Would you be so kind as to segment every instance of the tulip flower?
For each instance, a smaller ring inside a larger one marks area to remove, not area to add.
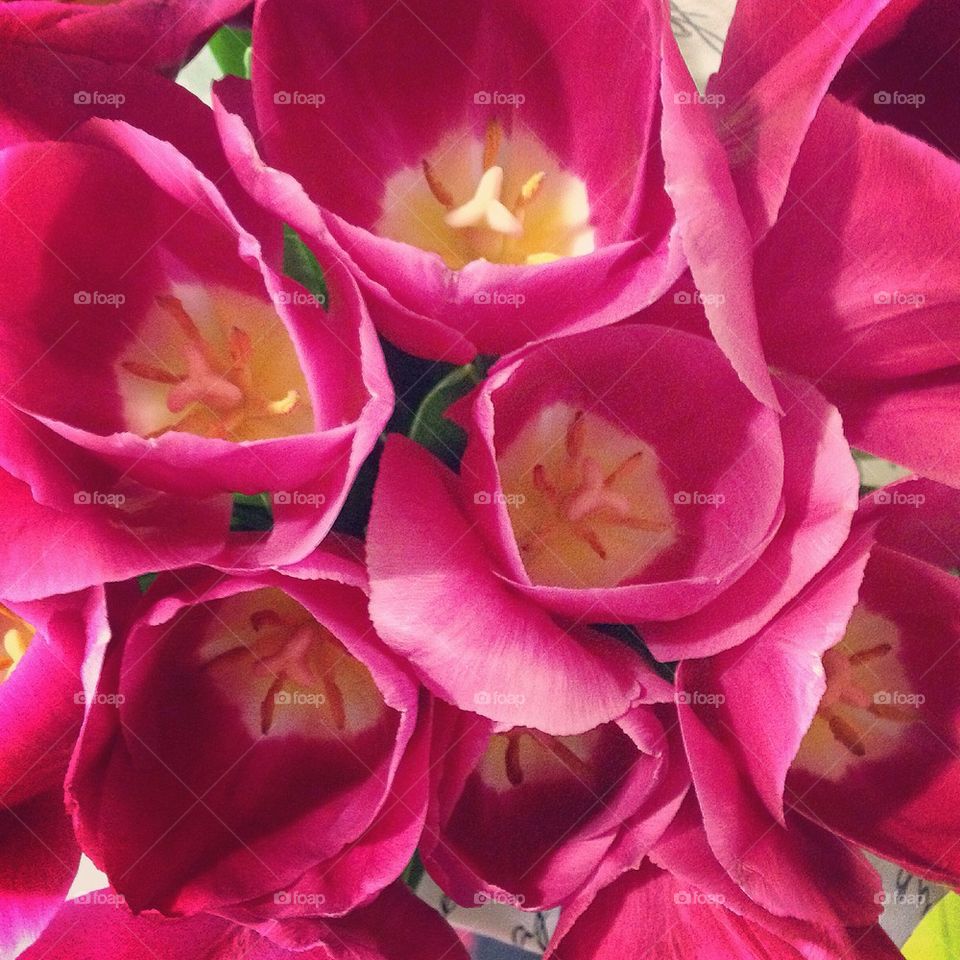
[[[252,565],[301,560],[327,533],[365,456],[372,448],[392,408],[392,392],[375,337],[352,279],[333,258],[326,269],[327,293],[312,293],[265,265],[260,240],[240,225],[213,184],[172,146],[124,124],[93,119],[60,142],[26,142],[6,148],[0,210],[3,295],[0,432],[0,480],[17,533],[0,556],[0,583],[10,598],[34,597],[206,560]],[[233,493],[256,494],[273,494],[273,529],[256,543],[228,538]],[[267,245],[280,243],[281,221],[260,210],[256,228]],[[27,543],[33,563],[22,563]]]
[[[699,813],[692,795],[648,860],[621,875],[594,896],[584,897],[564,909],[546,955],[547,960],[616,960],[628,949],[650,960],[685,960],[693,956],[707,960],[742,960],[748,956],[780,960],[896,960],[900,953],[876,922],[830,930],[767,913],[757,908],[717,866],[698,819]]]
[[[856,503],[857,476],[835,412],[806,385],[780,380],[778,387],[788,412],[782,420],[741,385],[717,345],[702,337],[638,324],[595,331],[542,346],[497,365],[466,408],[457,410],[469,436],[459,478],[411,442],[390,437],[381,466],[368,535],[372,617],[385,641],[411,661],[426,684],[438,696],[494,720],[562,735],[579,733],[623,715],[647,683],[644,662],[629,646],[588,624],[639,624],[645,643],[659,660],[704,654],[736,645],[769,619],[829,560],[845,540]]]
[[[958,408],[956,330],[958,260],[952,227],[960,177],[957,161],[957,107],[951,93],[960,69],[954,43],[958,22],[955,5],[937,1],[793,4],[772,30],[767,5],[749,0],[738,4],[719,71],[709,90],[723,101],[717,118],[741,204],[756,246],[730,255],[733,264],[752,257],[757,316],[764,349],[773,366],[808,377],[840,409],[851,444],[955,486],[960,478],[955,426]]]
[[[0,605],[0,711],[4,732],[0,758],[0,955],[13,957],[35,940],[63,902],[77,871],[80,853],[65,806],[63,785],[68,763],[84,717],[85,687],[80,674],[84,659],[95,669],[108,636],[101,589],[39,601]]]
[[[564,903],[638,861],[658,839],[678,809],[689,784],[680,741],[674,733],[677,718],[672,707],[640,705],[618,721],[572,737],[554,737],[524,726],[501,730],[474,714],[467,714],[441,703],[437,707],[433,753],[441,773],[434,788],[429,823],[419,850],[429,873],[448,894],[468,907],[491,900],[528,910],[543,909]],[[653,696],[672,701],[672,687],[663,680]]]
[[[418,688],[407,667],[378,642],[367,617],[363,568],[341,547],[316,554],[304,566],[232,577],[202,568],[160,578],[141,601],[111,590],[111,618],[121,625],[107,654],[67,783],[78,835],[85,850],[136,912],[151,908],[172,916],[214,911],[251,926],[286,917],[340,915],[371,900],[399,876],[414,852],[426,811],[429,710],[418,703]]]
[[[427,960],[467,960],[467,954],[453,929],[436,913],[397,883],[370,905],[339,918],[308,918],[289,925],[275,924],[260,931],[209,915],[173,920],[149,914],[134,916],[126,907],[123,898],[111,889],[94,891],[64,905],[41,940],[20,956],[22,960],[49,960],[54,956],[63,960],[84,960],[92,956],[108,960],[231,960],[241,956],[246,960],[408,960],[414,956]]]
[[[710,842],[719,860],[748,895],[774,913],[817,922],[836,904],[843,904],[850,926],[864,921],[871,905],[847,893],[861,888],[865,864],[857,848],[865,848],[923,875],[955,886],[960,880],[960,853],[946,838],[955,834],[958,789],[957,704],[952,678],[960,610],[960,585],[948,569],[957,566],[956,491],[925,481],[907,481],[871,495],[865,502],[848,544],[796,600],[744,646],[710,658],[683,662],[676,675],[683,702],[679,709],[691,770]]]
[[[207,39],[220,24],[244,10],[250,0],[208,0],[200,5],[189,0],[124,0],[7,0],[4,16],[9,22],[9,29],[24,43],[37,45],[51,54],[71,54],[114,63],[174,72],[204,45]]]
[[[430,0],[395,6],[383,0],[358,0],[321,8],[304,0],[264,0],[256,5],[251,86],[230,77],[218,90],[233,112],[252,118],[265,162],[290,173],[305,187],[361,283],[379,330],[406,352],[463,364],[479,352],[501,354],[521,345],[621,321],[664,294],[688,263],[707,286],[712,284],[720,257],[746,235],[721,145],[682,61],[660,3],[619,1],[585,10],[573,2],[466,9]],[[773,407],[777,402],[759,347],[747,272],[728,303],[711,309],[711,327],[751,391]],[[596,70],[597,50],[615,51],[621,66]]]

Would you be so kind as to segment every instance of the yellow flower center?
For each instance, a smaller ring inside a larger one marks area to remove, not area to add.
[[[586,785],[597,779],[597,770],[589,763],[602,737],[599,730],[575,736],[555,737],[530,728],[518,727],[492,737],[478,767],[479,776],[486,785],[499,792],[504,792],[527,783],[541,784],[574,778]]]
[[[896,654],[900,633],[895,623],[860,604],[855,609],[843,639],[823,656],[822,664],[828,686],[795,760],[797,766],[816,775],[834,780],[842,778],[857,761],[883,759],[894,751],[904,726],[919,720],[918,708],[924,698],[914,692]]]
[[[4,606],[0,604],[0,630],[2,630],[2,646],[0,646],[0,683],[7,679],[17,666],[29,647],[36,630],[28,623]]]
[[[126,420],[131,430],[145,437],[158,437],[172,430],[239,442],[306,433],[313,428],[313,413],[305,380],[294,346],[281,320],[267,304],[232,291],[218,290],[208,294],[191,288],[182,295],[196,303],[196,311],[188,310],[182,298],[172,295],[157,296],[155,307],[125,356],[118,361],[117,372]]]
[[[601,416],[557,402],[526,424],[498,459],[499,474],[511,523],[528,576],[535,584],[574,587],[610,587],[636,576],[677,540],[677,528],[665,488],[658,474],[658,462],[654,449],[635,436],[625,433]]]
[[[221,600],[200,653],[205,670],[211,672],[220,686],[242,707],[249,728],[254,735],[297,733],[328,739],[341,739],[376,725],[383,713],[384,701],[367,667],[348,653],[337,638],[290,597],[276,589],[263,589]]]
[[[448,137],[419,167],[402,169],[388,181],[382,206],[383,213],[375,229],[380,235],[439,254],[451,269],[459,269],[478,259],[507,264],[538,264],[592,252],[596,247],[586,187],[580,179],[561,169],[557,160],[533,135],[518,129],[507,139],[498,121],[491,121],[482,142],[468,132]]]

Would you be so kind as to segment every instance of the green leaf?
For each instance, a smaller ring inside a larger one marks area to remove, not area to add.
[[[418,851],[414,851],[413,857],[401,876],[402,881],[412,890],[416,890],[425,872],[424,866],[420,858]]]
[[[444,415],[450,405],[467,394],[484,379],[489,368],[492,364],[492,358],[479,357],[470,364],[455,369],[438,383],[426,396],[416,412],[408,434],[411,439],[423,446],[452,468],[456,468],[463,454],[466,442],[466,436],[463,430]]]
[[[284,244],[283,267],[284,274],[298,283],[311,293],[325,309],[329,309],[328,293],[322,268],[313,253],[296,232],[288,226],[284,224]]]
[[[234,494],[233,508],[230,526],[230,530],[234,532],[269,531],[273,526],[273,520],[271,502],[268,493],[262,493],[254,496]]]
[[[225,74],[237,76],[246,79],[250,78],[251,31],[222,26],[211,38],[209,42],[209,48],[218,64]]]
[[[904,957],[908,960],[956,960],[960,955],[960,897],[951,892],[933,906],[923,918],[903,948]]]

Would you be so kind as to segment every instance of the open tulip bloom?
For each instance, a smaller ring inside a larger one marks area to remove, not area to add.
[[[769,3],[738,0],[717,73],[696,85],[673,36],[667,1],[227,0],[10,0],[0,4],[0,618],[0,960],[466,960],[477,925],[524,931],[520,910],[532,914],[547,960],[894,960],[901,954],[879,865],[960,890],[960,264],[955,226],[960,209],[960,14],[948,0],[787,0],[771,25]],[[202,102],[176,82],[181,67],[203,49],[226,69]],[[878,487],[871,454],[903,468]]]

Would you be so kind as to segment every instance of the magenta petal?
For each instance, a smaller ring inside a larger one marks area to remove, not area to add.
[[[850,453],[838,413],[815,389],[797,378],[780,375],[775,382],[786,414],[781,423],[785,462],[784,493],[786,510],[783,523],[765,552],[735,586],[696,614],[678,621],[649,623],[643,630],[644,640],[659,659],[665,660],[704,656],[733,646],[760,630],[836,553],[846,539],[857,504],[858,472]]]
[[[956,577],[887,547],[877,547],[870,557],[860,599],[871,614],[883,616],[900,630],[894,655],[902,666],[904,689],[898,689],[887,679],[885,689],[873,694],[873,703],[892,704],[902,718],[900,723],[877,721],[868,736],[865,756],[837,778],[818,776],[799,767],[790,772],[789,794],[796,797],[798,809],[843,837],[921,875],[952,886],[960,886],[960,847],[951,841],[960,828],[960,709],[957,704],[955,678],[960,667],[956,638],[960,609],[960,582]],[[877,686],[881,686],[883,674],[877,671]]]
[[[177,69],[223,21],[241,12],[248,4],[248,0],[207,0],[202,5],[186,0],[166,0],[161,4],[146,0],[122,0],[108,4],[57,3],[40,0],[24,0],[4,9],[4,16],[12,22],[5,29],[20,36],[21,42],[36,44],[53,56],[58,53],[79,55],[101,60],[129,64],[143,68]]]
[[[28,801],[12,806],[0,805],[0,956],[14,957],[36,940],[62,904],[76,875],[81,855],[69,817],[64,808],[62,784],[58,783]]]
[[[615,641],[586,627],[564,629],[538,606],[518,594],[492,571],[482,540],[456,504],[455,477],[418,445],[393,435],[389,439],[381,462],[368,535],[372,619],[385,642],[409,659],[426,685],[436,694],[462,708],[511,725],[529,725],[556,735],[580,733],[622,714],[644,694],[648,671],[639,657]]]
[[[826,688],[819,656],[842,637],[857,596],[871,541],[868,530],[859,533],[817,579],[755,638],[743,646],[707,660],[683,662],[678,673],[681,721],[692,773],[710,843],[718,859],[748,895],[773,913],[832,927],[838,920],[848,926],[869,925],[875,918],[877,906],[868,898],[849,898],[850,889],[873,892],[874,873],[860,856],[822,830],[813,830],[796,815],[783,815],[783,794],[786,775]],[[758,685],[758,672],[766,679]]]
[[[293,954],[250,930],[208,915],[178,920],[168,920],[152,915],[134,916],[127,908],[121,896],[109,888],[96,891],[64,904],[42,938],[21,956],[21,960],[86,960],[94,956],[114,960],[232,960],[240,956],[248,960],[292,960]],[[299,954],[304,960],[329,960],[324,952]]]
[[[726,41],[720,69],[708,89],[724,97],[719,125],[730,160],[734,179],[752,235],[761,237],[775,220],[786,193],[791,170],[806,132],[832,79],[861,34],[889,0],[867,0],[861,3],[848,3],[843,0],[818,0],[785,8],[775,28],[771,28],[768,9],[761,0],[739,2]]]
[[[698,290],[704,295],[703,300],[713,336],[730,359],[742,381],[758,399],[774,409],[780,409],[761,346],[752,289],[752,240],[742,215],[723,149],[713,129],[715,106],[702,102],[677,48],[669,23],[665,23],[662,44],[663,100],[662,143],[666,165],[666,188],[675,207],[683,248]]]

